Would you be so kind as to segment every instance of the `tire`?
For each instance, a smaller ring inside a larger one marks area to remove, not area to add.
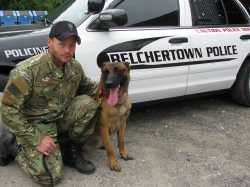
[[[248,60],[241,68],[238,74],[235,82],[233,86],[231,91],[232,97],[236,102],[242,105],[247,106],[249,107],[250,105],[250,61]]]
[[[8,80],[8,76],[6,75],[0,74],[0,91],[1,93],[4,89],[6,85]]]

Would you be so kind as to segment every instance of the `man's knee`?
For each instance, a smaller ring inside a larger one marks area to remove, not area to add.
[[[97,103],[94,99],[88,96],[84,95],[75,98],[75,102],[72,104],[76,105],[75,107],[76,111],[70,111],[73,113],[72,115],[75,119],[74,123],[71,126],[68,131],[71,139],[78,142],[83,142],[92,134],[93,134],[96,124],[97,118],[97,113],[99,105]]]
[[[69,106],[66,110],[64,114],[64,117],[59,121],[58,122],[58,132],[60,133],[64,133],[70,131],[71,131],[72,127],[77,129],[77,131],[81,131],[85,129],[90,120],[94,117],[99,106],[97,102],[92,98],[86,95],[81,95],[76,97],[75,97]]]
[[[64,121],[69,123],[71,124],[82,119],[83,118],[87,118],[91,119],[94,115],[95,114],[98,107],[98,103],[92,98],[86,95],[82,95],[74,98],[70,105],[65,112]]]
[[[91,97],[86,95],[82,95],[75,97],[75,98],[73,102],[73,106],[74,104],[75,106],[76,111],[74,112],[90,113],[95,113],[98,107],[98,103]]]

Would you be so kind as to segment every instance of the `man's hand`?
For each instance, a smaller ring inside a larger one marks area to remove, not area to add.
[[[43,137],[40,143],[37,147],[37,150],[43,154],[47,156],[55,150],[56,146],[53,139],[49,136],[44,136],[46,137]]]

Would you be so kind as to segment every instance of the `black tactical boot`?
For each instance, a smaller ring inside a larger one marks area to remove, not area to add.
[[[87,174],[91,174],[95,172],[95,168],[94,164],[90,161],[87,160],[83,157],[82,152],[81,145],[72,143],[71,141],[67,141],[69,142],[64,142],[60,144],[62,155],[63,163],[67,166],[74,168],[76,168],[80,173]]]

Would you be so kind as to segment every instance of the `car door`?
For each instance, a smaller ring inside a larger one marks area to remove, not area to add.
[[[181,12],[180,7],[184,5],[182,0],[179,5],[178,0],[173,0],[169,1],[163,0],[118,0],[112,2],[108,8],[124,9],[127,13],[128,17],[128,22],[125,26],[112,28],[108,31],[92,30],[83,26],[79,28],[79,32],[83,32],[83,40],[82,45],[78,47],[76,57],[79,59],[85,59],[91,62],[95,62],[101,60],[116,62],[124,61],[130,63],[131,71],[131,80],[129,93],[132,98],[133,102],[138,102],[180,96],[184,95],[186,91],[188,67],[185,63],[188,55],[182,50],[189,48],[189,32],[181,27],[181,23],[186,23],[186,20],[181,20],[180,15],[184,19],[185,10],[183,7]],[[89,76],[96,77],[101,72],[94,66],[87,63],[82,63]],[[190,53],[196,53],[192,51]]]
[[[187,94],[192,94],[217,90],[230,88],[234,82],[238,71],[240,67],[247,55],[247,49],[249,44],[247,41],[249,38],[249,29],[248,25],[249,21],[246,15],[247,13],[240,6],[239,1],[231,0],[208,0],[204,1],[198,0],[189,0],[191,13],[193,18],[193,29],[191,29],[191,45],[199,49],[202,54],[200,60],[190,64],[190,68],[188,80],[188,87]]]

